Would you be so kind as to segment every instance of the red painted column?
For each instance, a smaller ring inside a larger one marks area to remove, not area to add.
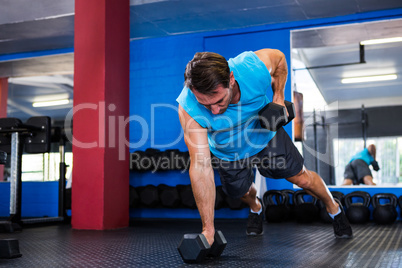
[[[0,78],[0,118],[8,117],[7,116],[7,109],[8,89],[8,78]],[[4,165],[0,165],[0,181],[4,181]]]
[[[129,0],[75,0],[75,47],[73,129],[73,169],[72,192],[72,225],[74,229],[90,229],[99,230],[119,228],[128,226],[129,218],[129,173],[128,150],[125,143],[128,138],[128,127],[124,123],[129,116]]]

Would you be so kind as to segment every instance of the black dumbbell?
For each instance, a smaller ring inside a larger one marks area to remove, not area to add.
[[[149,185],[145,186],[137,187],[140,199],[141,206],[142,205],[149,208],[154,208],[161,204],[160,203],[158,188],[156,186],[152,185]]]
[[[158,185],[158,186],[160,202],[163,207],[172,208],[178,208],[181,203],[181,201],[179,193],[177,188],[175,187],[168,186],[164,184],[163,184]]]
[[[272,131],[276,131],[283,126],[287,124],[295,118],[295,112],[294,103],[287,101],[285,101],[285,106],[280,105],[272,102],[269,103],[259,111],[259,115],[260,123],[262,127]]]
[[[136,151],[132,153],[130,157],[131,159],[130,167],[134,170],[139,171],[149,171],[153,170],[153,164],[151,159],[148,154],[143,151]]]
[[[130,185],[129,188],[129,207],[131,208],[135,208],[139,206],[140,202],[140,197],[136,188]]]
[[[225,207],[226,205],[225,197],[226,197],[225,193],[223,191],[222,186],[217,186],[216,189],[215,207],[215,210],[218,210]]]
[[[169,149],[162,152],[162,163],[167,161],[168,163],[168,167],[163,169],[168,170],[177,170],[178,160],[178,154],[181,152],[177,149]]]
[[[145,150],[145,153],[149,158],[151,162],[151,166],[150,170],[153,171],[160,171],[161,159],[161,151],[158,149],[153,148],[149,148]]]
[[[229,196],[225,195],[225,201],[228,207],[233,210],[240,210],[247,207],[247,205],[239,198],[234,199]]]
[[[224,250],[227,244],[227,242],[223,234],[220,230],[216,230],[214,237],[214,242],[211,247],[203,234],[185,234],[179,244],[178,250],[182,258],[185,263],[199,263],[203,261],[207,257],[215,258],[220,256]]]
[[[177,156],[175,156],[175,163],[178,170],[185,170],[189,169],[190,160],[190,156],[188,151],[184,152],[177,152]]]
[[[372,166],[375,171],[379,171],[380,169],[379,165],[377,161],[373,160],[371,163]]]
[[[192,190],[191,185],[178,185],[176,186],[179,192],[180,197],[182,205],[187,208],[196,209],[197,207],[196,203]]]

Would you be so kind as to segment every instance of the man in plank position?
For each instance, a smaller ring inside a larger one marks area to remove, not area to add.
[[[179,104],[179,118],[184,131],[184,137],[191,159],[189,174],[194,195],[202,222],[202,232],[211,246],[214,241],[214,214],[215,192],[214,172],[211,163],[211,153],[219,160],[217,164],[224,192],[232,198],[241,198],[250,208],[246,233],[250,235],[261,235],[263,231],[262,205],[255,192],[253,168],[255,164],[263,176],[276,179],[285,178],[290,182],[297,185],[324,202],[328,212],[333,219],[334,234],[338,238],[352,238],[352,230],[342,209],[334,199],[320,176],[304,167],[304,160],[283,128],[273,132],[262,128],[257,114],[269,101],[265,93],[270,89],[274,92],[272,102],[284,106],[284,91],[288,73],[286,59],[282,52],[272,49],[264,49],[253,52],[244,52],[228,61],[219,54],[208,52],[196,53],[193,59],[187,64],[185,72],[185,85],[177,100]]]
[[[376,148],[374,144],[370,144],[368,147],[359,152],[353,156],[345,168],[344,175],[344,181],[342,185],[353,185],[351,184],[357,185],[361,184],[370,185],[377,185],[373,181],[373,177],[369,167],[371,165],[376,172],[380,169],[377,161],[376,160]]]

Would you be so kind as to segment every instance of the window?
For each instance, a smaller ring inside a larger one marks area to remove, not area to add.
[[[43,154],[24,154],[22,157],[22,168],[21,166],[22,173],[21,177],[23,181],[54,181],[59,180],[60,173],[59,175],[60,153],[45,153]],[[68,179],[71,173],[72,169],[72,152],[65,154],[65,160],[67,167],[66,179]]]
[[[21,175],[22,181],[43,181],[44,179],[43,173],[44,167],[44,161],[43,154],[36,154],[28,155],[28,154],[22,156],[22,163],[21,167],[22,173]]]

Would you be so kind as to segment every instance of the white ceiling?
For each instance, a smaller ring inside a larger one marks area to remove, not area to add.
[[[357,24],[299,31],[292,34],[292,42],[293,48],[297,49],[298,54],[293,56],[302,60],[307,67],[313,67],[329,65],[345,65],[325,68],[318,68],[308,69],[322,95],[327,103],[338,101],[344,106],[350,108],[357,108],[363,104],[367,106],[396,105],[401,105],[402,91],[402,42],[364,46],[365,63],[347,65],[347,63],[360,63],[360,53],[359,42],[365,40],[392,37],[402,37],[402,19],[381,22]],[[345,78],[377,75],[398,74],[398,79],[388,81],[348,84],[342,84],[341,80]]]

